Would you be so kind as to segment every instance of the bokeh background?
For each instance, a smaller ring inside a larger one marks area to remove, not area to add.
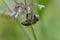
[[[32,26],[34,30],[37,40],[60,40],[60,0],[34,0],[32,1],[34,2],[45,5],[45,8],[41,10],[37,9],[39,8],[34,8],[36,13],[40,15],[40,21],[33,25]],[[27,27],[20,24],[13,18],[10,18],[8,15],[4,15],[4,11],[7,10],[12,10],[12,9],[15,5],[15,4],[14,0],[0,0],[0,40],[34,40],[34,37],[30,26],[27,26]],[[16,0],[19,2],[23,2],[24,4],[25,0],[18,0]],[[23,15],[22,14],[23,17],[24,18],[18,21],[20,22],[25,19]],[[27,0],[26,0],[27,2],[26,3],[30,2],[31,1],[33,0]]]

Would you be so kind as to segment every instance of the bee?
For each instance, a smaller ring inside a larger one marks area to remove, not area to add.
[[[26,14],[26,20],[24,22],[20,23],[25,26],[29,26],[33,24],[36,24],[37,21],[39,21],[39,16],[35,14],[32,13],[28,14],[30,13]]]

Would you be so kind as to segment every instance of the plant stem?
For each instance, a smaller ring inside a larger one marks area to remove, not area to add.
[[[25,5],[26,7],[26,0],[24,0]]]
[[[31,29],[35,40],[37,40],[37,38],[32,25],[31,24]],[[31,9],[33,10],[32,6]],[[32,1],[33,3],[33,0]]]
[[[37,40],[34,30],[32,25],[31,24],[31,28],[34,38],[34,40]]]
[[[35,40],[37,40],[34,30],[31,24],[31,29]],[[26,0],[24,0],[25,5],[26,7]],[[33,3],[33,0],[32,1]],[[26,11],[27,11],[27,10],[26,9]]]

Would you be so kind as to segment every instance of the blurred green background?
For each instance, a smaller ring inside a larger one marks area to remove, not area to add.
[[[45,8],[42,10],[37,9],[39,8],[34,8],[36,13],[40,15],[40,21],[33,25],[32,26],[34,30],[37,40],[60,40],[60,0],[34,0],[32,1],[34,2],[45,5]],[[12,10],[12,9],[15,5],[15,4],[14,0],[0,0],[0,40],[35,40],[30,26],[28,27],[24,26],[20,24],[13,18],[11,18],[7,15],[3,15],[3,11],[8,10]],[[19,2],[23,2],[24,4],[25,0],[18,0],[16,0]],[[26,0],[27,2],[27,3],[33,0],[27,0]],[[21,22],[21,20],[18,21]],[[2,14],[1,15],[1,13],[2,13]]]

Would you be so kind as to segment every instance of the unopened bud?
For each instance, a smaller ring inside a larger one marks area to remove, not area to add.
[[[12,16],[17,13],[14,11],[9,15]]]
[[[17,18],[19,13],[16,13],[15,18]]]
[[[11,12],[7,11],[3,12],[6,14],[4,15],[11,15]]]
[[[29,7],[27,7],[27,12],[30,13],[31,13],[31,8]]]
[[[19,17],[17,16],[20,15],[21,16],[23,9],[21,8],[19,8],[17,14],[16,12],[15,18]]]
[[[38,8],[41,9],[46,7],[43,5],[39,5],[38,3]]]

